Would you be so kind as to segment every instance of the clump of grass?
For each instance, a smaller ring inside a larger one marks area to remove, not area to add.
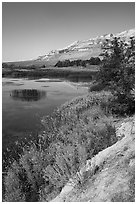
[[[5,196],[4,200],[10,202],[14,202],[16,199],[16,192],[20,191],[19,192],[20,199],[21,198],[23,198],[23,201],[38,201],[39,195],[39,190],[44,184],[43,179],[42,168],[43,170],[45,163],[46,165],[46,160],[45,153],[41,150],[40,152],[39,150],[35,144],[33,143],[32,145],[27,148],[25,146],[23,152],[18,161],[15,160],[10,167],[8,171],[8,173],[5,177],[4,181],[5,185]]]

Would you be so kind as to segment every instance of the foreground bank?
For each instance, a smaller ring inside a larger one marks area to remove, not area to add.
[[[80,183],[78,180],[72,179],[68,182],[62,190],[59,196],[57,196],[52,202],[135,202],[135,130],[134,117],[130,117],[122,120],[116,123],[117,129],[116,134],[119,139],[119,141],[113,145],[100,152],[90,160],[87,160],[86,165],[80,170],[79,174]]]
[[[113,160],[110,156],[111,164],[110,166],[109,163],[97,164],[93,172],[89,170],[84,177],[79,174],[85,167],[86,163],[96,157],[104,150],[113,145],[117,146],[119,138],[117,137],[116,130],[116,124],[121,119],[113,117],[109,108],[109,102],[112,97],[111,93],[102,91],[103,92],[93,92],[87,95],[73,99],[72,101],[66,103],[53,113],[53,115],[48,117],[43,118],[42,122],[45,127],[45,131],[39,136],[39,140],[37,144],[34,143],[27,147],[23,147],[23,152],[17,161],[12,161],[12,163],[5,178],[5,184],[4,201],[50,201],[60,194],[65,185],[71,180],[76,181],[77,187],[81,193],[83,192],[83,187],[85,186],[84,192],[86,189],[90,192],[89,187],[91,179],[95,180],[95,176],[100,175],[101,180],[107,178],[108,171],[105,175],[101,176],[100,172],[103,172],[104,166],[109,169],[119,161],[118,158],[123,157],[112,151],[117,158]],[[75,198],[71,201],[88,201],[81,198]],[[123,164],[122,171],[126,171],[127,167]],[[131,202],[134,198],[134,195],[130,198],[127,200]],[[127,165],[129,164],[128,159],[128,154],[127,157]],[[134,171],[131,172],[132,176],[134,176]],[[62,197],[64,200],[70,199]],[[122,197],[120,201],[124,201]],[[92,192],[94,188],[92,185]],[[98,186],[97,182],[95,187]],[[128,147],[125,148],[125,152]],[[121,173],[121,168],[119,170]],[[124,158],[126,158],[125,154]],[[116,176],[115,171],[114,174]],[[132,179],[133,183],[134,179]],[[113,193],[112,189],[111,193]]]

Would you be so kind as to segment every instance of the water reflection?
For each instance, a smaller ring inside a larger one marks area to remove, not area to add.
[[[41,99],[46,97],[46,91],[34,89],[17,89],[19,90],[15,89],[17,90],[12,90],[10,94],[10,95],[14,100],[29,101],[37,101]]]

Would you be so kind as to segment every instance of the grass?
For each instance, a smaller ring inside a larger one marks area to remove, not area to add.
[[[14,161],[8,169],[8,173],[5,177],[4,181],[5,187],[5,192],[3,200],[7,202],[22,201],[49,201],[57,195],[68,181],[71,178],[78,172],[86,161],[88,159],[95,155],[100,151],[113,144],[117,141],[115,129],[111,124],[111,116],[107,108],[108,102],[112,96],[107,92],[103,92],[97,93],[95,92],[88,95],[74,99],[71,101],[64,104],[54,112],[52,116],[45,117],[42,122],[45,127],[45,130],[41,136],[39,134],[39,140],[38,144],[32,144],[28,147],[24,147],[21,155],[18,161]]]

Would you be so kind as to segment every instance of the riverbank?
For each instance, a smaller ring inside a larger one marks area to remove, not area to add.
[[[90,160],[87,160],[85,167],[81,168],[79,173],[80,175],[80,183],[73,178],[68,182],[62,190],[60,194],[53,200],[51,202],[135,202],[135,118],[131,117],[122,120],[116,123],[117,128],[116,130],[116,134],[118,138],[118,142],[100,152],[94,157]]]
[[[101,92],[93,92],[83,96],[78,97],[64,104],[53,113],[52,116],[44,117],[42,123],[45,127],[42,135],[39,135],[39,144],[33,144],[29,147],[25,149],[18,162],[14,162],[9,169],[9,173],[5,180],[6,192],[5,201],[51,201],[58,195],[70,179],[74,178],[81,169],[86,164],[87,160],[90,160],[100,152],[115,144],[116,146],[118,139],[116,132],[116,123],[122,118],[117,118],[110,113],[109,106],[109,102],[112,97],[110,92],[103,91]],[[79,182],[81,182],[79,176],[75,178]],[[22,178],[25,178],[26,182],[24,185]],[[15,180],[11,180],[11,176]],[[29,187],[29,191],[25,190]]]

